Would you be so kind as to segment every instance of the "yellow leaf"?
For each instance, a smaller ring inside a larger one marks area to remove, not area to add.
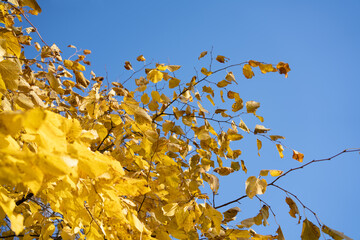
[[[231,240],[245,239],[249,239],[251,238],[251,234],[250,234],[249,230],[245,230],[231,229],[227,229],[226,232],[226,236]]]
[[[129,61],[125,61],[124,68],[127,70],[133,70],[131,63]]]
[[[226,80],[221,80],[221,81],[217,83],[217,87],[219,87],[220,88],[225,87],[231,83]]]
[[[202,90],[203,92],[211,94],[212,97],[214,97],[214,92],[212,88],[207,86],[203,86]]]
[[[163,73],[157,70],[154,69],[150,71],[147,75],[147,79],[153,82],[154,83],[160,82],[163,78]]]
[[[145,57],[142,55],[141,55],[137,57],[137,61],[143,62],[146,61]]]
[[[279,226],[276,232],[278,234],[277,239],[280,240],[285,240],[285,239],[280,226]]]
[[[206,98],[210,101],[213,106],[215,106],[215,104],[213,100],[210,95],[207,95]]]
[[[171,78],[169,81],[169,87],[170,89],[174,88],[178,86],[180,82],[180,80],[176,78]]]
[[[243,107],[243,102],[241,98],[240,100],[236,101],[232,106],[232,111],[235,112],[236,112],[242,109]]]
[[[68,69],[73,70],[84,71],[86,70],[85,66],[84,66],[77,62],[69,60],[64,60],[63,62],[65,67]]]
[[[235,171],[239,171],[240,170],[240,166],[239,162],[233,162],[232,160],[231,164],[231,168]]]
[[[296,214],[298,214],[300,218],[300,216],[299,211],[297,206],[296,204],[291,198],[287,197],[286,198],[286,203],[289,205],[290,209],[289,213],[291,217],[292,216],[294,218],[296,218]]]
[[[236,215],[241,211],[239,207],[234,207],[230,209],[229,209],[224,212],[223,213],[224,218],[223,223],[227,224],[225,223],[232,221],[236,219]]]
[[[264,64],[260,63],[259,67],[262,73],[264,74],[268,72],[275,72],[278,70],[271,65],[273,64]]]
[[[225,101],[223,97],[223,92],[224,91],[220,90],[220,94],[222,102],[224,103]]]
[[[278,70],[280,74],[285,74],[285,78],[289,77],[288,76],[288,72],[291,70],[288,63],[280,62],[279,62],[276,67]]]
[[[250,101],[246,102],[247,113],[253,113],[255,114],[257,109],[260,107],[260,103],[258,102],[253,101]]]
[[[234,172],[234,169],[227,167],[217,167],[219,168],[215,168],[214,171],[215,172],[222,176],[226,176],[229,175],[229,174]]]
[[[151,111],[157,111],[157,110],[159,107],[159,105],[157,101],[152,100],[149,104],[148,106]]]
[[[21,47],[19,43],[17,38],[15,37],[13,32],[11,31],[6,31],[4,28],[5,32],[0,34],[0,39],[1,37],[2,41],[0,44],[1,47],[6,50],[7,54],[12,56],[14,55],[19,58],[20,58],[21,54]]]
[[[280,144],[276,144],[277,149],[281,158],[285,157],[284,156],[283,153],[283,149],[284,150],[282,145]]]
[[[224,63],[228,61],[229,59],[230,61],[230,59],[221,55],[218,55],[216,58],[217,61],[221,63]]]
[[[0,62],[0,74],[5,84],[7,89],[12,90],[17,90],[19,83],[19,76],[21,72],[20,66],[16,63],[9,60],[4,60]]]
[[[263,133],[265,133],[270,130],[270,129],[263,127],[265,126],[260,125],[256,125],[255,127],[254,134]]]
[[[166,216],[174,216],[176,211],[178,208],[178,203],[170,203],[162,207],[163,214]]]
[[[160,71],[164,71],[167,70],[167,66],[163,64],[158,64],[157,62],[156,67],[156,69]]]
[[[280,176],[283,172],[284,171],[278,170],[269,170],[271,176],[275,177]]]
[[[274,141],[275,141],[279,139],[285,139],[285,137],[277,135],[271,135],[269,136],[273,142]]]
[[[264,194],[266,190],[267,184],[266,180],[264,179],[259,179],[254,176],[250,176],[247,180],[245,184],[246,192],[247,196],[252,199],[255,195],[260,194]]]
[[[201,67],[201,73],[202,73],[207,76],[209,76],[213,73],[212,72],[207,70],[207,69],[203,67],[202,69]]]
[[[141,102],[145,105],[149,103],[150,99],[150,98],[147,93],[144,93],[141,98]]]
[[[150,117],[146,112],[144,109],[140,108],[138,108],[134,113],[135,121],[140,124],[150,124],[152,123],[152,119]]]
[[[53,90],[57,91],[60,86],[60,84],[61,84],[59,79],[58,79],[54,76],[54,72],[50,71],[46,74],[46,78],[48,79],[50,86]]]
[[[84,51],[83,49],[83,54],[87,55],[90,54],[91,54],[91,50],[85,49]]]
[[[201,52],[200,56],[198,57],[198,61],[199,60],[205,56],[206,54],[207,56],[207,51],[202,51],[204,52]]]
[[[343,233],[330,228],[328,226],[324,225],[322,225],[322,230],[321,228],[322,232],[323,232],[327,234],[333,238],[335,240],[341,240],[343,239],[348,240],[352,240],[352,239],[348,237]]]
[[[160,95],[158,91],[153,91],[151,92],[152,100],[159,102],[161,101],[161,99]]]
[[[233,72],[229,72],[229,74],[228,72],[225,78],[227,81],[231,83],[231,82],[235,82],[237,85],[237,83],[234,76]]]
[[[199,140],[207,140],[211,138],[211,136],[209,134],[208,130],[205,129],[201,129],[200,131],[196,133],[197,136]]]
[[[36,11],[32,11],[31,13],[35,15],[36,15],[42,11],[40,7],[36,1],[34,0],[22,0],[21,3],[22,6],[27,6]]]
[[[179,65],[168,65],[167,68],[170,72],[172,72],[176,71],[182,67]]]
[[[241,160],[241,166],[242,170],[246,173],[245,174],[247,173],[247,169],[243,160]]]
[[[241,129],[246,132],[249,133],[250,131],[250,130],[243,121],[242,118],[239,125],[240,129]]]
[[[260,62],[252,60],[250,60],[249,63],[250,66],[253,67],[258,67],[260,64]]]
[[[209,176],[209,182],[208,180],[211,190],[216,194],[217,194],[219,187],[219,180],[216,176],[211,174],[207,174],[208,178]]]
[[[306,218],[303,222],[303,226],[301,235],[301,239],[304,240],[315,240],[320,238],[320,232],[319,228],[307,219]]]
[[[257,139],[257,142],[258,154],[260,157],[260,149],[262,148],[262,144],[261,140]]]
[[[251,66],[249,64],[245,64],[243,67],[243,75],[248,79],[250,79],[255,75],[253,71],[252,70]]]
[[[292,158],[300,162],[303,162],[304,154],[301,153],[294,150],[293,149],[293,154]]]

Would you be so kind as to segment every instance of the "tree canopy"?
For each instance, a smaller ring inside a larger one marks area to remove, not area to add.
[[[300,198],[278,184],[278,180],[297,170],[317,162],[330,160],[344,153],[356,151],[360,149],[348,149],[329,158],[303,162],[304,154],[285,145],[283,136],[272,134],[270,127],[264,125],[264,117],[257,114],[260,102],[242,98],[237,83],[243,79],[252,79],[257,74],[280,74],[287,78],[291,68],[286,62],[266,63],[259,60],[248,60],[241,63],[232,63],[229,58],[214,53],[213,49],[201,52],[195,60],[203,62],[203,67],[189,79],[182,78],[181,66],[149,62],[143,54],[123,64],[130,76],[121,82],[113,82],[89,70],[91,63],[86,59],[92,50],[80,50],[76,46],[68,45],[75,53],[65,59],[57,44],[48,45],[28,17],[39,14],[42,10],[35,0],[11,0],[0,2],[1,39],[0,48],[0,206],[1,238],[46,239],[200,239],[284,239],[280,224],[274,233],[256,233],[251,227],[258,225],[268,226],[268,217],[276,218],[270,204],[260,198],[271,187],[281,190],[284,195],[284,209],[302,225],[301,239],[319,239],[322,233],[337,239],[351,239],[342,233],[331,228],[320,221],[314,211],[302,203]],[[263,143],[273,145],[282,159],[288,150],[300,166],[288,170],[262,169],[257,176],[247,176],[246,161],[239,159],[243,150],[241,144],[250,135],[255,136],[259,157]],[[218,206],[216,200],[222,177],[238,173],[243,195]],[[262,204],[253,217],[244,219],[238,213],[242,210],[235,204],[245,198],[256,199]],[[312,222],[300,211],[300,207],[314,216],[317,222]],[[247,122],[252,116],[257,122],[253,128]],[[137,88],[126,87],[129,82],[134,82]],[[23,28],[24,21],[31,25]]]

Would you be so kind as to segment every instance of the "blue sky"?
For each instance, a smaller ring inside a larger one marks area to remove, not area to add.
[[[128,75],[123,67],[125,59],[133,62],[140,53],[153,62],[168,63],[182,65],[181,73],[185,81],[194,74],[194,66],[200,69],[201,64],[208,65],[206,61],[199,63],[197,58],[202,51],[214,48],[214,53],[229,57],[234,64],[252,59],[271,63],[288,62],[292,70],[287,79],[276,74],[262,75],[259,71],[255,71],[255,78],[249,80],[236,75],[240,96],[245,99],[262,102],[258,114],[265,117],[264,125],[270,127],[272,133],[286,136],[285,144],[305,154],[304,162],[329,157],[347,148],[360,147],[360,114],[358,108],[360,102],[358,69],[360,48],[360,2],[356,0],[342,1],[329,0],[309,1],[201,1],[112,1],[79,0],[73,1],[38,0],[44,13],[30,18],[48,43],[56,43],[65,54],[70,53],[65,46],[72,44],[79,48],[92,50],[91,56],[92,68],[99,76],[108,73],[109,81],[120,81]],[[357,226],[360,210],[356,203],[360,196],[359,153],[349,153],[327,162],[315,164],[286,176],[277,183],[295,194],[310,208],[317,213],[323,223],[355,239],[359,237]],[[244,194],[244,178],[258,174],[259,169],[278,169],[285,170],[299,166],[298,162],[291,160],[291,151],[285,151],[285,157],[281,159],[272,143],[264,141],[261,157],[257,156],[256,139],[250,136],[240,147],[244,153],[241,158],[245,160],[249,170],[248,174],[238,173],[231,177],[225,177],[221,184],[221,190],[217,199],[218,204],[235,199]],[[270,187],[263,198],[271,205],[287,239],[299,239],[301,228],[294,219],[289,216],[284,193]],[[257,200],[246,199],[239,206],[242,210],[238,219],[255,216],[259,209]],[[277,226],[273,220],[268,228],[255,228],[261,233],[273,233]],[[307,211],[306,216],[315,223],[313,215]]]

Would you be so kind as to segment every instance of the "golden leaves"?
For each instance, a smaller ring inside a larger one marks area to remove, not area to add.
[[[136,59],[138,59],[136,60],[142,62],[146,61],[145,57],[143,55],[139,55]]]
[[[209,76],[213,73],[212,72],[207,70],[206,68],[202,67],[201,69],[201,73],[202,73],[207,76]]]
[[[230,59],[221,55],[218,55],[216,58],[217,61],[221,63],[224,63],[230,60]]]
[[[285,74],[285,78],[289,77],[288,76],[288,72],[291,70],[288,63],[280,62],[279,62],[276,67],[278,70],[280,74]]]
[[[321,229],[322,231],[323,232],[327,234],[333,238],[335,240],[341,240],[343,239],[348,240],[352,240],[352,239],[348,237],[343,233],[330,228],[328,226],[324,225],[323,224]]]
[[[162,72],[154,69],[150,71],[147,75],[147,79],[154,83],[160,82],[163,78],[163,76],[164,76]]]
[[[236,215],[241,211],[239,207],[234,207],[229,209],[224,212],[223,211],[224,220],[223,218],[223,223],[225,224],[231,221],[234,221],[236,219]]]
[[[276,147],[278,151],[281,158],[285,157],[284,156],[283,151],[284,149],[282,145],[280,144],[276,144]]]
[[[250,79],[255,75],[253,71],[252,70],[251,66],[249,64],[245,64],[243,67],[243,75],[248,79]]]
[[[19,83],[19,76],[21,72],[21,70],[19,64],[16,63],[9,60],[4,60],[0,62],[0,75],[2,79],[2,80],[5,84],[6,88],[10,90],[17,90]]]
[[[229,167],[217,167],[219,168],[215,168],[214,171],[215,172],[222,176],[226,176],[234,172],[234,169]]]
[[[296,214],[298,214],[299,215],[299,219],[300,219],[300,214],[298,208],[296,204],[291,198],[287,197],[286,198],[286,203],[289,205],[290,209],[289,213],[291,217],[292,216],[294,218],[296,218]]]
[[[200,56],[198,57],[198,61],[199,60],[205,56],[207,55],[207,51],[202,51],[204,52],[201,52]]]
[[[256,195],[259,194],[264,194],[266,190],[267,184],[266,180],[257,178],[254,176],[250,176],[247,180],[245,184],[246,192],[247,196],[251,199]]]
[[[260,176],[267,176],[268,174],[269,172],[271,176],[276,177],[282,175],[283,171],[279,170],[261,170],[260,172]]]
[[[169,81],[169,87],[170,89],[174,88],[178,86],[180,82],[180,80],[176,78],[171,78]]]
[[[260,103],[258,102],[253,101],[250,101],[246,102],[247,113],[251,113],[255,114],[257,109],[260,107]]]
[[[265,133],[271,129],[265,127],[261,125],[256,125],[255,127],[254,134]]]
[[[306,218],[303,222],[303,226],[301,235],[301,239],[304,240],[315,240],[320,238],[320,232],[319,228],[307,219]]]
[[[125,61],[124,68],[127,70],[133,70],[133,68],[130,62],[129,61]]]
[[[292,158],[300,162],[302,162],[304,157],[304,154],[301,153],[294,150],[293,149],[293,154]]]

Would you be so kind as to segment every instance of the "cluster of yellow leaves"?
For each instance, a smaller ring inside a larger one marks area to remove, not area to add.
[[[27,240],[34,236],[45,239],[56,236],[65,239],[198,239],[199,235],[212,239],[284,239],[280,226],[277,231],[277,236],[258,234],[251,229],[252,225],[268,225],[269,207],[264,205],[255,217],[243,220],[237,227],[228,226],[228,222],[235,221],[240,209],[234,206],[223,213],[208,203],[209,196],[200,189],[206,181],[214,195],[218,193],[220,182],[216,175],[225,176],[241,170],[246,174],[245,160],[237,160],[241,154],[241,149],[234,149],[235,143],[245,138],[237,128],[245,132],[265,136],[270,129],[258,124],[251,130],[242,119],[237,124],[231,114],[246,108],[242,113],[251,113],[263,123],[263,117],[256,115],[261,103],[254,101],[244,102],[238,92],[226,89],[235,81],[235,72],[227,71],[222,80],[215,82],[209,81],[218,71],[213,72],[204,67],[200,69],[204,78],[193,77],[189,82],[183,82],[174,75],[182,66],[157,64],[152,68],[145,68],[145,76],[134,79],[137,89],[129,90],[124,87],[125,83],[113,82],[111,86],[103,86],[103,78],[90,71],[90,79],[85,78],[90,50],[79,51],[72,45],[67,46],[76,50],[77,59],[62,59],[60,49],[54,44],[50,46],[36,42],[32,45],[40,54],[40,59],[26,59],[22,49],[31,45],[32,38],[28,35],[34,30],[17,31],[14,25],[14,17],[21,18],[20,12],[37,14],[42,11],[35,0],[19,0],[0,4],[0,23],[6,26],[1,28],[0,59],[0,223],[4,229],[8,228],[5,218],[11,222],[8,234],[23,234]],[[245,192],[249,198],[266,193],[267,181],[260,178],[269,175],[279,177],[283,172],[279,170],[261,170],[259,177],[251,176],[245,181]],[[251,60],[242,67],[245,78],[254,77],[253,67],[259,67],[262,73],[278,72],[287,76],[290,69],[288,64],[281,62],[275,66]],[[317,237],[318,229],[304,219],[303,236]],[[285,138],[278,135],[269,135],[271,141],[277,142],[276,147],[282,159],[284,148],[278,141]],[[287,198],[291,216],[300,215],[295,202]],[[137,74],[135,62],[125,61],[124,66],[132,75]],[[336,238],[345,236],[323,225],[322,231]],[[293,149],[293,159],[302,162],[304,155]],[[216,60],[223,65],[231,59],[218,54]],[[230,128],[212,126],[211,121],[228,123]],[[139,62],[146,62],[145,56],[141,55],[135,59]],[[263,143],[257,138],[258,151]],[[199,60],[207,55],[206,51],[200,54]],[[199,84],[206,80],[214,85]],[[227,105],[219,107],[220,100]]]

